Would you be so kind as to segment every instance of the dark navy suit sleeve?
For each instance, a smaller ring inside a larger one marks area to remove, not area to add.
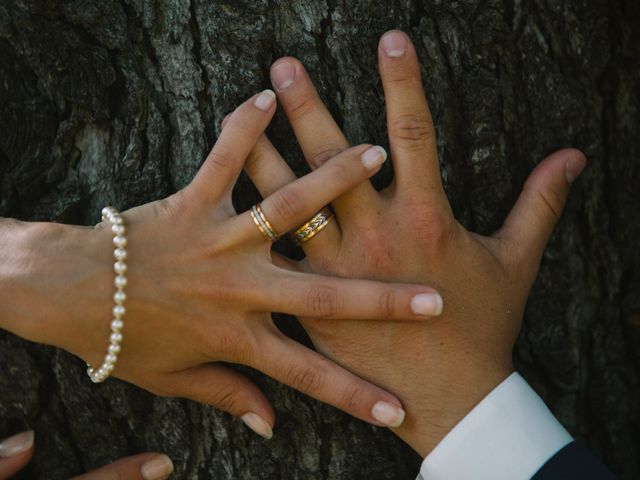
[[[616,478],[598,457],[580,443],[573,441],[560,450],[544,464],[532,478],[533,480],[616,480]]]

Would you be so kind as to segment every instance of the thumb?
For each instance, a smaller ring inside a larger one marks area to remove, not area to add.
[[[134,480],[166,480],[173,471],[173,465],[170,459],[166,455],[155,453],[144,453],[138,455],[127,457],[116,461],[99,469],[74,477],[70,480],[119,480],[123,479]]]
[[[496,235],[500,240],[505,241],[508,251],[514,253],[516,263],[531,263],[537,268],[546,245],[562,213],[571,184],[582,172],[586,165],[586,159],[583,153],[575,149],[563,149],[552,154],[543,160],[529,176],[517,201],[507,218],[502,228]]]
[[[222,365],[214,363],[208,363],[175,374],[172,387],[182,396],[198,402],[208,404],[238,417],[253,431],[264,438],[269,439],[273,436],[272,427],[275,422],[275,414],[268,400],[256,385],[243,375]]]
[[[34,431],[27,431],[15,435],[0,441],[0,480],[12,478],[18,471],[25,467],[32,457],[34,452]]]

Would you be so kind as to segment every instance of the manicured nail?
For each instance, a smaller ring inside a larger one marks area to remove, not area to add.
[[[241,419],[249,428],[262,437],[268,440],[273,437],[273,432],[271,426],[261,417],[254,413],[250,412],[241,416]]]
[[[275,86],[278,90],[283,90],[292,85],[295,79],[296,72],[295,69],[295,65],[290,62],[286,61],[282,61],[273,66],[271,70],[271,77],[273,82]]]
[[[568,160],[565,166],[565,173],[568,183],[572,184],[575,180],[582,172],[586,166],[586,162],[584,157],[573,157]]]
[[[162,454],[154,457],[142,465],[141,472],[142,477],[146,480],[161,480],[165,479],[175,470],[172,461],[168,456]]]
[[[262,92],[258,95],[254,101],[254,105],[258,108],[264,111],[268,111],[274,103],[276,98],[275,93],[271,90],[267,89]]]
[[[387,56],[395,58],[400,57],[405,53],[407,46],[407,40],[406,36],[402,33],[397,31],[391,31],[384,34],[382,38],[382,47]]]
[[[438,293],[426,293],[417,295],[411,300],[411,308],[414,314],[421,315],[436,316],[441,314],[443,310],[443,299]]]
[[[404,422],[405,413],[402,408],[390,403],[382,401],[378,401],[373,407],[371,411],[372,417],[381,423],[389,427],[398,427]]]
[[[6,458],[13,457],[28,450],[33,446],[34,440],[34,431],[26,431],[8,438],[0,442],[0,458]]]
[[[382,164],[386,160],[387,156],[385,149],[379,146],[374,146],[365,151],[361,156],[361,160],[366,169],[373,170]]]

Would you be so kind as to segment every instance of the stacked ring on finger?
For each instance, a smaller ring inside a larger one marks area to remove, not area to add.
[[[329,224],[329,222],[334,215],[327,205],[306,223],[302,225],[290,234],[292,238],[298,246],[314,237],[319,232]]]
[[[257,204],[252,207],[250,214],[252,219],[264,237],[270,241],[273,242],[277,241],[280,236],[273,228],[272,226],[265,216],[260,204]]]

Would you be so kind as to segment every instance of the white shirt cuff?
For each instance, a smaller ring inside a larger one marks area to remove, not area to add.
[[[519,374],[513,373],[484,398],[461,422],[456,425],[426,458],[422,464],[418,480],[494,480],[498,478],[507,478],[511,480],[528,480],[554,455],[562,448],[573,440],[569,434],[556,419],[541,399]]]

